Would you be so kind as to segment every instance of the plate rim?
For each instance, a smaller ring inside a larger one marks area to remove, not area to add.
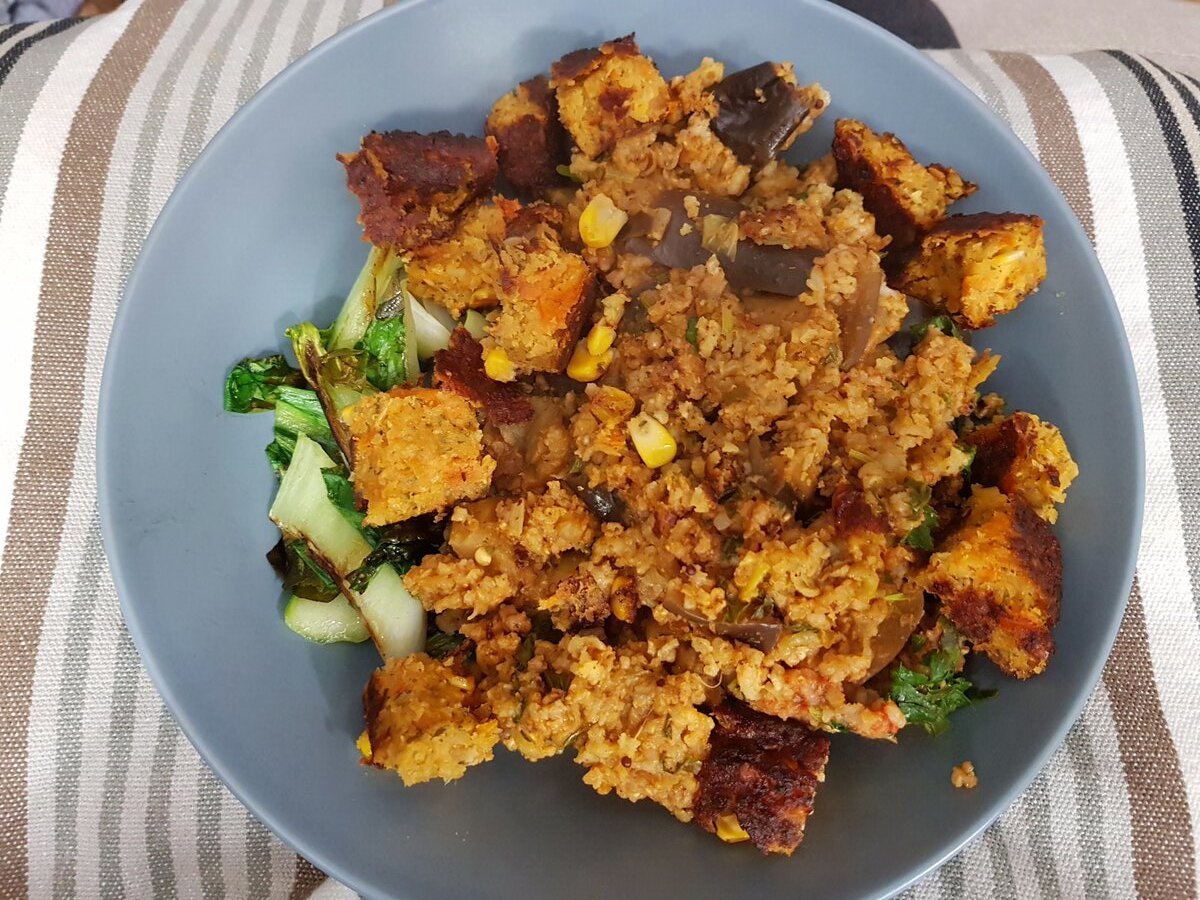
[[[1006,122],[957,78],[922,51],[869,20],[827,0],[792,0],[796,17],[812,14],[829,16],[890,45],[923,74],[993,121],[1010,151],[1024,157],[1046,189],[1046,201],[1068,217],[1070,238],[1081,248],[1101,280],[1100,297],[1120,329],[1119,358],[1128,389],[1126,400],[1134,414],[1135,480],[1133,486],[1130,539],[1119,587],[1124,588],[1103,632],[1104,653],[1097,653],[1088,663],[1080,687],[1070,699],[1052,733],[1008,787],[980,812],[975,824],[898,873],[878,893],[862,896],[874,900],[893,896],[949,861],[986,829],[1024,793],[1060,747],[1095,690],[1126,613],[1141,545],[1146,489],[1146,462],[1144,413],[1129,336],[1109,279],[1075,212],[1045,168]],[[205,737],[190,721],[164,677],[160,658],[151,653],[129,590],[126,562],[115,552],[119,519],[108,490],[109,471],[117,465],[108,409],[121,342],[130,318],[130,299],[138,294],[146,263],[187,184],[219,150],[231,130],[250,117],[283,80],[386,18],[403,15],[412,8],[434,4],[451,5],[455,0],[400,0],[360,19],[317,44],[276,73],[220,127],[179,178],[148,231],[124,285],[107,343],[98,399],[95,468],[101,538],[123,620],[152,683],[169,714],[213,774],[271,833],[330,877],[365,896],[373,896],[376,888],[328,857],[321,848],[307,847],[270,813],[248,799],[242,784],[230,779],[219,761],[219,741]]]

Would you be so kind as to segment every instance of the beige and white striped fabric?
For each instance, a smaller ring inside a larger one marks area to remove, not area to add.
[[[98,384],[109,333],[125,279],[147,231],[181,174],[222,123],[271,76],[316,43],[378,7],[380,0],[137,0],[100,19],[0,29],[0,307],[5,325],[0,398],[0,612],[0,897],[133,896],[280,897],[338,890],[255,821],[209,773],[163,708],[123,628],[98,535],[94,464]],[[1200,452],[1200,119],[1200,83],[1129,55],[1109,51],[1050,57],[940,50],[932,55],[1008,121],[1056,179],[1092,239],[1118,299],[1137,365],[1148,447],[1146,530],[1128,615],[1101,682],[1068,740],[1020,801],[954,860],[910,890],[917,898],[1195,897],[1198,878],[1194,823],[1200,822]]]

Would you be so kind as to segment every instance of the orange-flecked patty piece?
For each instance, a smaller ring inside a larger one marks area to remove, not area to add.
[[[971,469],[972,481],[978,484],[997,487],[1005,493],[1021,497],[1043,518],[1052,523],[1056,521],[1058,514],[1056,505],[1065,502],[1067,489],[1079,471],[1058,428],[1030,413],[1017,412],[1006,418],[965,434],[962,441],[977,450]]]
[[[1043,235],[1044,221],[1039,217],[1024,213],[986,213],[952,216],[927,233],[905,262],[894,287],[950,315],[962,328],[979,329],[993,325],[997,316],[1014,310],[1045,278],[1047,267]]]
[[[666,119],[670,108],[670,89],[653,62],[641,52],[632,34],[596,48],[580,49],[566,55],[552,66],[550,83],[556,94],[560,120],[580,150],[590,158],[595,158],[608,151],[622,137]]]
[[[710,751],[699,772],[694,821],[708,831],[720,834],[729,827],[740,828],[763,854],[791,854],[803,840],[805,824],[812,811],[817,787],[823,781],[830,745],[829,738],[793,720],[784,720],[759,713],[740,703],[729,700],[714,711],[716,726],[709,737]]]
[[[471,201],[489,191],[498,172],[495,141],[491,138],[470,137],[443,131],[427,134],[400,130],[364,135],[359,152],[337,155],[346,168],[348,188],[361,200],[360,222],[363,226],[365,239],[375,245],[410,251],[453,230],[455,214]]]
[[[424,513],[438,511],[458,501],[480,497],[488,490],[496,462],[483,452],[482,433],[470,402],[458,394],[435,389],[397,389],[384,393],[368,395],[349,408],[345,414],[354,445],[354,486],[368,507],[363,523],[374,526],[399,522]]]
[[[931,556],[924,578],[926,590],[941,599],[943,612],[976,649],[987,654],[1004,672],[1023,679],[1043,672],[1055,648],[1051,628],[1058,622],[1061,593],[1062,569],[1061,547],[1049,524],[1019,497],[1009,497],[996,488],[975,486],[968,504],[966,521],[947,537],[942,549]]]
[[[563,371],[591,310],[593,274],[581,256],[565,250],[546,234],[523,246],[510,248],[505,290],[500,313],[489,327],[490,340],[504,349],[520,373]]]
[[[864,207],[875,216],[877,232],[893,237],[893,248],[911,245],[920,235],[944,219],[949,204],[974,192],[977,186],[965,180],[954,170],[938,164],[922,165],[915,160],[904,143],[892,133],[877,134],[862,122],[851,119],[840,119],[835,126],[835,135],[832,147],[838,175],[837,187],[851,189],[862,195]]]

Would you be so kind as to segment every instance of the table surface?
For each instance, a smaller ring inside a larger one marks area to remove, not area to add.
[[[0,650],[0,896],[297,896],[338,891],[263,828],[209,773],[162,706],[125,632],[98,535],[94,462],[98,384],[108,338],[123,283],[151,224],[179,177],[221,124],[270,77],[313,45],[379,7],[378,0],[131,0],[110,16],[0,30],[0,295],[7,323],[0,398],[0,607],[7,615]],[[1090,51],[1065,56],[937,49],[930,54],[1005,118],[1051,173],[1081,220],[1111,282],[1133,350],[1145,418],[1148,462],[1145,534],[1129,609],[1103,677],[1064,745],[1019,801],[953,860],[910,890],[912,897],[1194,897],[1198,886],[1194,826],[1200,819],[1200,585],[1200,354],[1200,87],[1188,55],[1200,42],[1200,4],[1179,21],[1172,68],[1130,52]],[[952,46],[955,29],[974,34],[963,7],[915,3],[930,43]]]

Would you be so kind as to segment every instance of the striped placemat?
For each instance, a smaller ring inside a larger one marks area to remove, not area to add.
[[[324,877],[269,834],[210,774],[164,710],[124,630],[98,534],[94,458],[99,377],[123,282],[156,215],[189,163],[225,120],[273,74],[334,31],[378,9],[379,0],[133,0],[108,17],[0,29],[0,303],[5,323],[0,396],[0,611],[0,896],[303,896],[318,888]],[[1067,741],[1023,797],[955,859],[912,889],[912,897],[1195,897],[1198,878],[1193,823],[1200,814],[1200,445],[1200,83],[1120,51],[1044,57],[940,50],[932,55],[1009,122],[1058,182],[1091,237],[1117,297],[1135,357],[1145,418],[1148,455],[1146,529],[1128,614],[1105,674]]]

